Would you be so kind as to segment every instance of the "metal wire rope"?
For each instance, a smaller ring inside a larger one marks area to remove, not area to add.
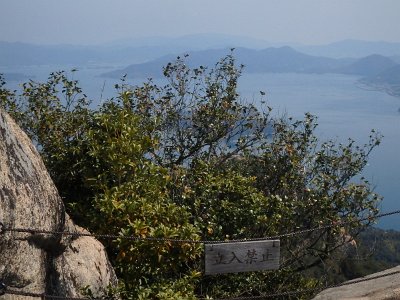
[[[70,300],[88,300],[91,298],[74,297],[70,297],[60,296],[50,295],[43,293],[36,293],[13,290],[9,290],[4,284],[1,285],[5,287],[4,289],[3,287],[3,292],[1,295],[8,294],[21,296],[38,298],[45,299],[51,299]]]
[[[286,296],[290,296],[312,292],[318,292],[326,289],[356,284],[390,276],[400,274],[400,270],[392,272],[374,276],[349,281],[337,284],[334,284],[322,287],[291,291],[270,294],[255,296],[248,296],[229,298],[214,298],[214,300],[252,300],[261,299],[282,297]],[[48,299],[76,300],[87,300],[92,298],[73,297],[69,297],[48,295],[44,293],[34,293],[12,290],[8,290],[6,286],[2,283],[0,283],[0,296],[6,294],[10,294]],[[201,299],[207,299],[205,298],[198,298]]]
[[[348,225],[357,222],[370,221],[371,219],[384,217],[400,213],[400,210],[389,212],[370,217],[349,221],[341,221],[322,226],[315,227],[272,236],[261,237],[257,238],[250,238],[226,240],[204,240],[182,239],[159,237],[151,237],[129,236],[110,234],[98,234],[84,233],[60,231],[43,230],[31,228],[13,228],[7,227],[0,221],[0,234],[7,232],[14,232],[36,234],[64,235],[77,237],[82,236],[89,236],[101,239],[113,239],[111,240],[121,239],[137,241],[164,242],[183,243],[211,244],[220,243],[232,243],[254,241],[271,240],[290,237],[316,231],[328,229],[334,227]]]
[[[351,221],[338,222],[322,226],[300,230],[288,233],[278,235],[259,238],[214,241],[210,240],[199,240],[181,239],[167,238],[149,237],[127,236],[108,234],[98,234],[71,232],[43,230],[30,228],[13,228],[7,227],[0,221],[0,234],[7,232],[15,232],[35,234],[70,235],[68,236],[89,236],[101,239],[124,239],[140,241],[170,242],[181,243],[201,243],[205,244],[220,243],[229,243],[247,241],[255,241],[276,239],[294,236],[319,230],[328,229],[337,226],[341,226],[351,224],[357,222],[370,221],[372,217],[369,217]],[[381,278],[400,273],[400,271],[395,271],[390,273],[380,275],[327,286],[320,288],[309,289],[293,291],[257,296],[250,296],[231,298],[219,298],[214,300],[241,300],[262,299],[295,295],[324,290],[330,288],[354,284],[371,280]],[[11,294],[30,297],[36,297],[44,299],[82,300],[87,300],[91,298],[68,297],[49,295],[42,293],[35,293],[13,290],[9,290],[5,284],[0,282],[0,296],[6,294]],[[400,213],[400,210],[384,213],[374,216],[373,218],[380,218]]]

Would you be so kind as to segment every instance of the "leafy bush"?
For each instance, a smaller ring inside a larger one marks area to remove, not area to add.
[[[344,145],[332,141],[322,142],[315,136],[316,119],[308,113],[303,120],[297,121],[271,115],[271,108],[265,105],[260,108],[241,100],[237,92],[237,83],[243,66],[237,67],[232,55],[227,55],[211,69],[203,67],[189,69],[181,57],[163,69],[168,83],[164,86],[155,85],[151,80],[138,87],[128,86],[124,80],[117,87],[117,97],[107,101],[97,108],[92,108],[76,81],[70,81],[64,72],[52,73],[46,83],[29,82],[24,84],[22,94],[7,90],[2,80],[0,86],[0,104],[12,115],[32,139],[40,152],[67,206],[68,211],[78,223],[97,233],[114,233],[122,236],[157,237],[198,240],[223,240],[270,236],[323,225],[352,221],[348,226],[338,226],[281,239],[281,267],[279,271],[210,276],[202,276],[203,249],[200,243],[174,242],[127,241],[122,238],[113,242],[105,241],[109,255],[120,279],[122,296],[127,299],[195,299],[199,296],[219,297],[250,296],[318,286],[319,281],[306,275],[306,271],[329,260],[364,228],[373,223],[379,199],[365,179],[354,180],[367,162],[369,154],[380,141],[380,137],[373,132],[367,145],[359,147],[351,139]],[[358,221],[367,216],[369,221]]]

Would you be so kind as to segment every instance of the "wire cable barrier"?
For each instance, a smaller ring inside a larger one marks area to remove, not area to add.
[[[154,237],[127,236],[110,234],[98,234],[84,233],[60,231],[43,230],[31,228],[11,228],[6,226],[0,221],[0,234],[7,232],[14,232],[36,234],[65,235],[78,237],[81,236],[87,236],[94,237],[98,239],[108,239],[112,240],[121,239],[137,241],[167,242],[182,243],[199,243],[204,244],[227,243],[233,243],[249,241],[254,241],[271,240],[295,236],[316,231],[328,229],[334,227],[352,224],[357,222],[370,221],[372,217],[368,217],[350,221],[341,221],[322,226],[315,227],[277,235],[255,238],[224,240],[203,240],[183,239]],[[400,209],[395,211],[379,214],[373,217],[375,219],[384,217],[400,213]]]
[[[29,297],[34,297],[44,299],[53,299],[72,300],[87,300],[91,298],[66,297],[62,296],[60,296],[48,295],[44,293],[40,294],[41,293],[35,293],[27,292],[12,290],[8,289],[6,285],[4,283],[0,283],[0,297],[3,295],[7,294],[14,295]]]
[[[214,300],[252,300],[272,298],[282,297],[287,296],[291,296],[313,292],[318,292],[326,289],[350,285],[365,282],[398,274],[400,274],[400,270],[380,275],[363,278],[341,283],[337,284],[329,285],[322,287],[314,288],[292,291],[270,294],[263,295],[257,296],[249,296],[229,298],[214,298]],[[44,293],[34,293],[11,290],[8,289],[4,283],[0,283],[0,296],[6,294],[20,295],[23,296],[35,297],[43,299],[51,299],[74,300],[83,300],[94,299],[92,298],[70,297],[48,295]],[[207,299],[205,298],[198,298],[201,299]]]
[[[333,227],[351,224],[356,222],[371,221],[371,219],[380,218],[392,215],[399,214],[400,210],[379,214],[372,218],[368,217],[350,221],[337,222],[325,225],[296,231],[279,235],[256,238],[229,240],[198,240],[152,237],[127,236],[110,234],[98,234],[58,231],[43,230],[31,228],[13,228],[5,226],[1,221],[0,224],[0,235],[6,232],[12,232],[36,234],[66,235],[78,237],[81,236],[89,236],[101,239],[123,239],[137,241],[168,242],[181,243],[200,243],[204,244],[225,243],[229,243],[247,241],[254,241],[269,240],[290,237],[315,231],[328,229]],[[400,274],[400,271],[396,271],[384,274],[360,279],[322,287],[271,294],[256,296],[248,296],[232,298],[219,298],[214,300],[242,300],[263,299],[297,295],[312,292],[317,292],[325,289],[355,284],[393,275]],[[4,283],[0,282],[0,295],[9,294],[46,299],[81,300],[86,300],[94,298],[65,297],[61,296],[49,295],[45,293],[35,293],[20,291],[9,289]]]

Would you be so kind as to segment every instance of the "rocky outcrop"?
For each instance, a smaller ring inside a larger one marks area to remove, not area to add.
[[[361,279],[368,279],[374,277],[380,277],[380,278],[373,279],[366,281],[341,286],[324,290],[315,297],[314,300],[391,300],[400,299],[400,266],[367,276],[363,278],[352,280],[357,281]],[[389,275],[387,276],[381,277],[383,275]],[[351,283],[352,281],[346,282]]]
[[[108,260],[105,250],[101,243],[91,237],[75,237],[44,234],[22,233],[6,231],[0,234],[0,280],[11,290],[35,293],[45,293],[51,295],[70,297],[81,296],[82,288],[88,285],[95,296],[103,295],[108,286],[115,286],[117,282],[115,274]],[[30,228],[54,231],[61,231],[84,232],[84,230],[73,223],[65,212],[63,203],[38,153],[27,136],[5,112],[0,109],[0,221],[6,228]],[[1,299],[29,299],[29,297],[22,297],[6,294]]]

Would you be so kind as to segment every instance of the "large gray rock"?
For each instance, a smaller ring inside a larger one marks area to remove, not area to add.
[[[400,273],[370,280],[328,289],[323,291],[316,296],[313,300],[386,300],[391,300],[400,299]],[[400,272],[400,266],[390,269],[364,277],[366,279],[396,272]],[[364,278],[356,279],[354,280],[357,281]],[[347,282],[351,284],[351,281]]]
[[[115,274],[109,262],[103,245],[92,237],[84,237],[74,238],[66,236],[58,236],[42,234],[20,233],[6,231],[0,235],[0,281],[13,290],[34,293],[44,293],[59,296],[73,297],[81,295],[82,287],[89,286],[95,296],[103,295],[108,286],[115,286],[117,282]],[[27,136],[5,112],[0,109],[0,220],[7,228],[31,228],[55,231],[64,231],[85,232],[82,228],[74,225],[65,212],[63,203],[38,153]],[[1,299],[29,299],[29,297],[19,297],[14,295],[6,294]]]

